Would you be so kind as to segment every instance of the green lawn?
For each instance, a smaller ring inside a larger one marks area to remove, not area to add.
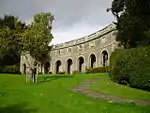
[[[76,85],[85,80],[89,80],[91,79],[100,77],[105,78],[103,74],[82,75],[66,76],[46,76],[40,77],[41,82],[37,84],[25,84],[25,80],[23,76],[19,75],[7,75],[1,74],[0,77],[0,113],[150,113],[150,107],[148,106],[137,105],[133,104],[121,103],[111,103],[107,102],[107,101],[94,99],[86,96],[82,94],[74,93],[76,92],[71,91],[71,87],[75,86]],[[121,86],[117,86],[115,87],[119,87]],[[116,90],[118,89],[113,89]]]
[[[146,100],[150,100],[150,92],[142,91],[144,90],[139,90],[125,86],[114,83],[110,80],[109,76],[105,75],[103,75],[101,80],[97,81],[90,87],[88,88],[90,89],[102,92],[103,93],[112,95],[117,96],[123,98],[133,99]]]

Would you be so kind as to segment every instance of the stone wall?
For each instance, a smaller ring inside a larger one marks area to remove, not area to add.
[[[111,24],[106,27],[88,36],[78,39],[63,43],[59,44],[53,46],[52,49],[49,54],[50,54],[51,60],[46,62],[42,65],[41,66],[39,70],[44,73],[45,72],[60,73],[58,72],[72,73],[75,71],[85,72],[85,68],[88,67],[93,67],[91,68],[109,65],[109,58],[111,54],[117,46],[119,44],[115,41],[115,37],[116,29],[114,24]],[[21,64],[20,69],[23,74],[23,69],[22,67],[24,63],[25,65],[26,60],[22,58],[23,56],[21,58]]]

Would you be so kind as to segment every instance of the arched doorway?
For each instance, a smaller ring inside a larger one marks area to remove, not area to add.
[[[83,72],[83,67],[84,61],[83,57],[79,57],[78,60],[78,65],[79,63],[78,67],[79,65],[78,69],[80,70],[77,71],[82,72]]]
[[[61,61],[59,60],[57,61],[56,62],[56,73],[60,73]]]
[[[93,68],[94,68],[94,67],[96,64],[96,56],[93,54],[91,54],[90,57],[90,67]]]
[[[72,67],[71,67],[73,63],[71,59],[68,59],[67,62],[67,73],[70,74],[71,74],[72,70]]]
[[[23,74],[26,74],[26,64],[24,62],[23,67]]]
[[[107,51],[103,51],[102,54],[102,64],[103,66],[107,66],[108,64],[108,55]]]
[[[44,65],[44,73],[48,74],[50,69],[50,62],[46,62]]]

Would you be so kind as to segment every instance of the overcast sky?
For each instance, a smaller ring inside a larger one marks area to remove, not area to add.
[[[53,26],[52,33],[54,37],[54,38],[51,43],[52,44],[56,44],[75,39],[80,38],[89,34],[97,31],[111,23],[114,19],[113,14],[112,16],[111,12],[106,12],[106,9],[111,6],[111,4],[112,0],[0,0],[0,16],[2,16],[7,13],[7,14],[11,14],[19,17],[19,19],[28,23],[32,21],[32,18],[34,14],[41,12],[50,12],[54,15],[55,19],[53,22]]]

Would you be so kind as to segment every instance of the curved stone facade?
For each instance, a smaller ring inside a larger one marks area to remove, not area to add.
[[[81,72],[85,72],[85,68],[88,67],[92,67],[92,68],[96,67],[105,66],[109,65],[109,58],[111,54],[117,46],[118,44],[115,39],[115,35],[116,29],[114,24],[111,24],[106,27],[88,36],[78,39],[63,43],[55,45],[53,45],[51,52],[50,50],[50,55],[51,59],[46,61],[45,64],[41,64],[41,65],[39,68],[39,72],[45,73],[52,72],[53,74],[63,72],[72,74],[74,71]],[[26,60],[25,60],[24,56],[21,56],[21,64],[20,69],[21,73],[23,73],[25,69],[24,65],[26,64]]]

